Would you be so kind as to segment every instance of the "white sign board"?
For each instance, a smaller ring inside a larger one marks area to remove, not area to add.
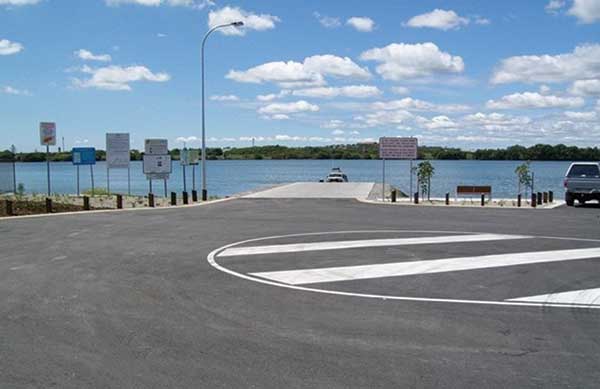
[[[108,168],[129,168],[130,160],[130,137],[128,133],[106,133],[106,159]]]
[[[56,145],[56,124],[51,122],[41,122],[40,125],[40,142],[42,146],[52,146]]]
[[[379,141],[379,154],[381,159],[403,159],[412,160],[417,159],[418,146],[418,142],[417,138],[409,137],[382,137]]]
[[[145,154],[152,155],[164,155],[168,154],[168,139],[145,139]]]
[[[149,155],[145,154],[143,161],[143,170],[144,174],[150,175],[161,174],[169,174],[172,172],[171,159],[171,155]]]

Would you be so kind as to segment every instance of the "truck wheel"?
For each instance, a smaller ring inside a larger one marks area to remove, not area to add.
[[[567,206],[574,206],[574,200],[573,196],[569,193],[567,192],[565,195],[565,201]]]

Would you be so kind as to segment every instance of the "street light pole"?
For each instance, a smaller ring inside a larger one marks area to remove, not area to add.
[[[207,39],[211,33],[220,28],[229,27],[240,27],[244,25],[244,23],[240,21],[219,25],[218,25],[210,29],[205,35],[202,42],[201,57],[202,79],[202,153],[201,157],[202,165],[202,200],[207,202],[208,196],[206,178],[206,146],[205,123],[205,44]]]

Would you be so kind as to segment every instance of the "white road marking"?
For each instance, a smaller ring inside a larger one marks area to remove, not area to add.
[[[548,303],[552,304],[579,305],[588,305],[600,307],[600,288],[595,288],[589,289],[578,290],[556,293],[523,297],[510,299],[505,301],[526,302],[534,302],[547,304]]]
[[[426,274],[491,268],[529,264],[577,260],[600,257],[600,248],[579,249],[505,254],[417,261],[367,265],[323,268],[283,271],[251,273],[252,275],[288,284],[295,285],[377,278]]]
[[[357,240],[321,242],[273,245],[229,248],[219,254],[220,257],[250,255],[284,253],[346,249],[372,247],[380,247],[412,245],[452,243],[493,241],[515,239],[523,239],[530,238],[529,236],[496,234],[473,234],[471,235],[461,235],[407,238],[385,239]]]

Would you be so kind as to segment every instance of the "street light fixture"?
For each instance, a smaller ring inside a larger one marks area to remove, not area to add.
[[[241,27],[245,24],[241,21],[236,21],[234,22],[215,26],[206,33],[202,42],[201,58],[202,72],[202,153],[201,157],[202,163],[202,201],[208,201],[208,195],[206,181],[206,148],[205,125],[205,44],[207,39],[211,33],[220,28],[231,27]]]

